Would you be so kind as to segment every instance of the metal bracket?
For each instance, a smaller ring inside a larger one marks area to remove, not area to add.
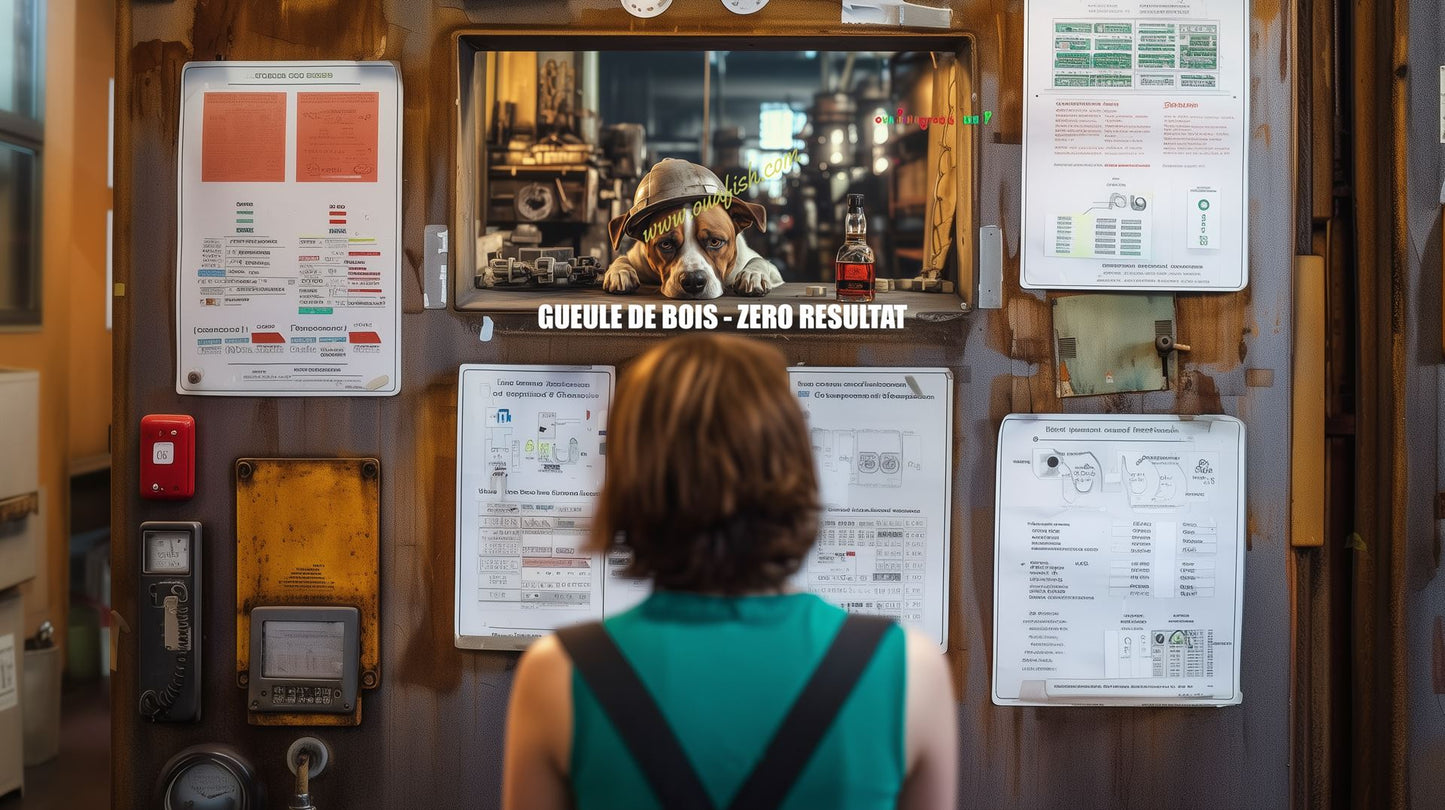
[[[1001,309],[1003,305],[1002,282],[1003,247],[1001,227],[994,225],[986,225],[979,228],[977,280],[978,284],[976,303],[977,309]]]
[[[423,298],[425,309],[446,309],[448,300],[449,232],[446,225],[428,225],[425,229],[424,243]]]

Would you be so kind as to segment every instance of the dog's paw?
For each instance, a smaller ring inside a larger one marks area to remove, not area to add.
[[[614,294],[624,294],[632,292],[640,286],[640,281],[635,269],[624,263],[614,263],[604,274],[601,280],[603,291]]]
[[[760,259],[755,259],[738,271],[732,282],[733,289],[737,294],[747,296],[762,296],[783,283],[780,274],[772,264]]]

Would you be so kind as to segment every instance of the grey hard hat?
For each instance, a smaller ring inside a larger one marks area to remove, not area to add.
[[[608,225],[614,249],[624,233],[635,238],[641,238],[650,216],[664,210],[718,195],[727,194],[727,189],[715,173],[703,166],[682,159],[664,158],[653,166],[640,181],[635,192],[633,205],[627,213],[613,219]],[[747,218],[761,230],[765,230],[766,215],[764,207],[733,197],[729,209],[741,209],[739,213],[745,212]]]

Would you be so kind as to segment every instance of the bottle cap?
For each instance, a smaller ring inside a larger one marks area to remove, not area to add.
[[[855,211],[861,211],[862,209],[864,195],[860,194],[848,194],[848,209],[850,212]]]

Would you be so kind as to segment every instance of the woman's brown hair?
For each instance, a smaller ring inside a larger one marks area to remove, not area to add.
[[[789,384],[785,360],[778,351],[760,342],[724,335],[695,335],[671,339],[649,350],[624,372],[609,416],[605,476],[593,524],[593,548],[605,550],[621,543],[634,553],[629,575],[651,577],[659,588],[731,594],[779,588],[796,569],[816,538],[818,508],[817,485],[807,425]]]

